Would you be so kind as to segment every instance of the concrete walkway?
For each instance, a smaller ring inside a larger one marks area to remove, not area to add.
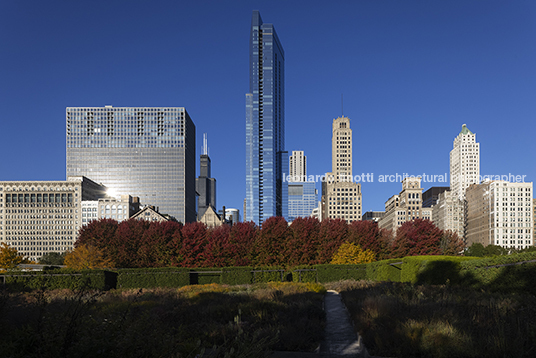
[[[353,326],[348,312],[340,297],[339,293],[329,289],[324,298],[324,307],[326,314],[326,318],[325,339],[320,348],[320,356],[327,358],[345,357],[366,358],[370,357],[362,342],[361,337],[354,332]]]

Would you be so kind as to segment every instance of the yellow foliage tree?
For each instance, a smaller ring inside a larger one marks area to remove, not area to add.
[[[110,268],[114,267],[113,261],[107,258],[105,258],[103,253],[98,249],[92,246],[84,245],[80,245],[72,251],[66,254],[65,259],[65,265],[70,268],[78,270],[85,269],[99,269]]]
[[[25,259],[22,255],[19,254],[15,248],[11,248],[8,244],[4,243],[0,243],[0,270],[11,270],[17,267],[19,264],[28,263],[29,261]]]
[[[363,250],[359,245],[352,243],[347,242],[342,244],[334,255],[332,259],[331,264],[354,264],[369,263],[375,261],[375,255],[373,251],[369,250]]]

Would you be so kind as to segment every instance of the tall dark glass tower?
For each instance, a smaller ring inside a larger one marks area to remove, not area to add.
[[[170,215],[183,223],[196,221],[195,155],[195,126],[184,107],[67,107],[66,112],[66,176],[85,176],[98,183],[102,183],[117,195],[130,195],[139,197],[142,204],[158,206],[161,213]]]
[[[287,218],[287,209],[288,193],[287,184],[284,179],[288,171],[288,154],[285,150],[284,113],[284,51],[272,24],[263,24],[259,11],[253,11],[250,38],[250,91],[246,95],[246,220],[260,224],[269,217],[280,216]]]
[[[216,179],[211,177],[211,161],[208,152],[208,146],[206,132],[203,136],[203,149],[200,158],[200,174],[198,178],[196,178],[196,190],[198,194],[197,201],[198,199],[198,213],[197,217],[198,221],[202,218],[208,208],[213,207],[216,211]]]

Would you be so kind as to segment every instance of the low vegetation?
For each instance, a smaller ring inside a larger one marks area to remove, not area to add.
[[[491,292],[466,287],[442,285],[415,285],[408,283],[353,281],[340,281],[326,286],[340,292],[355,324],[357,331],[363,336],[364,342],[371,355],[389,357],[534,357],[536,353],[536,299],[535,295]]]
[[[196,357],[203,352],[210,352],[212,357],[262,357],[266,351],[275,350],[298,351],[311,351],[318,347],[323,335],[324,323],[324,313],[322,309],[323,286],[312,283],[268,283],[255,285],[229,286],[217,284],[186,286],[179,289],[165,289],[93,291],[85,290],[57,290],[10,293],[3,291],[0,298],[0,356],[11,357]]]

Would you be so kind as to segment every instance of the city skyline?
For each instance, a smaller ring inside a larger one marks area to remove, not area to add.
[[[275,25],[285,49],[286,125],[286,151],[304,150],[308,158],[308,175],[321,176],[329,168],[331,157],[329,123],[341,113],[353,119],[353,175],[374,173],[374,183],[362,182],[363,212],[383,209],[385,200],[400,190],[400,181],[380,182],[379,175],[442,175],[449,172],[449,154],[453,140],[463,123],[478,135],[481,147],[480,170],[482,175],[525,175],[524,181],[535,181],[536,166],[523,164],[536,153],[533,137],[536,87],[536,46],[532,40],[536,34],[536,4],[530,0],[511,3],[496,1],[453,1],[437,3],[416,1],[345,2],[324,6],[321,2],[270,3],[254,2],[179,4],[163,1],[147,4],[96,2],[91,3],[31,2],[5,2],[0,5],[0,43],[5,50],[0,58],[0,108],[2,128],[0,181],[65,180],[65,108],[69,106],[102,106],[186,107],[197,128],[196,152],[200,152],[201,133],[211,136],[212,176],[218,180],[218,204],[241,209],[245,193],[244,95],[248,90],[248,33],[252,10],[259,9],[263,17]],[[449,183],[422,183],[423,189]]]

